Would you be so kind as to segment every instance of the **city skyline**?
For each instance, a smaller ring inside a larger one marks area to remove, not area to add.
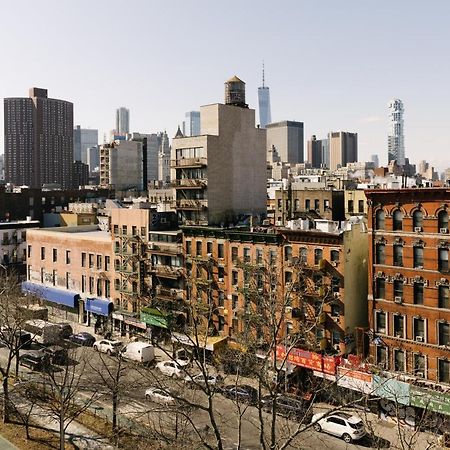
[[[117,2],[98,1],[94,6],[82,1],[61,10],[51,0],[42,5],[42,13],[54,26],[49,28],[22,14],[24,2],[5,5],[0,23],[0,39],[12,43],[4,48],[4,60],[15,60],[18,67],[13,71],[4,71],[0,77],[0,98],[20,96],[30,86],[45,86],[57,97],[73,102],[75,122],[85,128],[99,129],[100,136],[112,129],[111,118],[118,105],[125,104],[133,113],[132,131],[148,133],[166,128],[171,139],[185,112],[222,99],[220,83],[235,74],[246,82],[249,107],[257,110],[257,89],[260,84],[260,62],[264,58],[270,76],[272,121],[293,120],[305,122],[305,136],[324,136],[331,130],[347,130],[358,133],[360,160],[369,160],[372,154],[377,154],[384,165],[387,152],[387,129],[386,104],[390,98],[401,98],[407,106],[405,137],[408,158],[417,164],[425,150],[430,163],[441,171],[450,166],[450,157],[444,157],[448,145],[443,132],[450,118],[446,108],[450,95],[446,87],[450,65],[442,56],[448,52],[449,42],[445,19],[450,12],[450,5],[443,1],[434,2],[434,8],[425,9],[419,1],[381,2],[367,6],[351,0],[344,5],[320,5],[287,1],[282,8],[265,1],[263,9],[249,3],[233,21],[233,39],[224,39],[230,29],[230,18],[222,15],[219,7],[205,2],[173,2],[165,4],[135,1],[129,10],[122,11],[121,21],[133,23],[140,32],[122,41],[121,36],[63,33],[66,13],[82,26],[88,22],[106,23],[114,19]],[[188,25],[193,41],[197,43],[197,51],[185,55],[178,49]],[[119,55],[126,55],[127,68],[119,71],[96,71],[106,60],[121,61]],[[152,53],[152,59],[159,60],[158,71],[146,70],[150,66],[139,57],[144,50]],[[143,26],[155,6],[161,21],[154,27]],[[19,19],[24,26],[35,30],[31,42],[15,26]],[[393,39],[400,33],[404,38],[391,53]],[[322,65],[325,57],[331,70],[318,71],[312,68]],[[173,24],[174,33],[164,33],[164,24]],[[266,44],[256,51],[252,42],[263,40]],[[65,55],[60,50],[68,46],[78,51]],[[83,5],[90,8],[89,20],[83,16]],[[3,130],[0,131],[0,153],[4,149]],[[210,20],[205,21],[201,11],[206,11]],[[207,41],[196,38],[207,33]],[[316,29],[317,18],[321,21],[321,29]],[[303,57],[291,58],[294,51]],[[346,53],[348,64],[341,63]],[[176,64],[170,57],[177,53]],[[280,45],[290,50],[280,52]],[[182,74],[175,66],[184,67]]]

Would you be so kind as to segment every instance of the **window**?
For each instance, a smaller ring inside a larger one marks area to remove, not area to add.
[[[308,252],[307,248],[302,247],[299,251],[299,262],[302,263],[306,263],[307,261],[307,256]]]
[[[449,289],[449,285],[440,285],[438,291],[438,304],[439,308],[443,308],[450,309]]]
[[[404,285],[403,280],[399,279],[401,280],[394,280],[394,299],[400,298],[401,300],[403,297],[403,287]]]
[[[376,291],[375,294],[375,298],[386,298],[386,280],[383,278],[377,278],[375,284]]]
[[[186,253],[187,255],[191,255],[191,251],[192,243],[191,241],[186,241]]]
[[[285,246],[284,249],[284,260],[287,261],[291,261],[292,259],[292,247],[290,246]]]
[[[86,291],[86,276],[84,275],[82,275],[81,282],[81,289],[82,293],[85,293]]]
[[[202,254],[202,241],[198,240],[196,242],[196,256],[201,256]]]
[[[238,296],[236,295],[232,295],[232,309],[236,309],[238,306]]]
[[[238,283],[238,272],[234,270],[232,272],[232,285],[237,285]]]
[[[414,340],[418,342],[424,342],[426,341],[425,336],[425,320],[420,318],[413,318],[413,326]]]
[[[220,243],[218,245],[218,258],[222,259],[223,257],[224,259],[224,244]]]
[[[211,242],[207,242],[207,253],[212,255],[213,251],[213,243]]]
[[[292,272],[288,271],[286,271],[285,274],[285,281],[286,285],[288,283],[292,283]]]
[[[358,200],[358,212],[360,213],[364,213],[364,200]]]
[[[404,331],[405,333],[404,322],[405,324],[404,316],[396,314],[393,317],[394,336],[398,338],[405,338],[405,336]]]
[[[243,251],[244,257],[244,263],[250,263],[251,259],[250,254],[250,248],[248,247],[244,247]]]
[[[98,279],[97,280],[96,295],[100,297],[102,296],[102,281],[100,278]]]
[[[122,227],[122,233],[123,235],[127,235],[127,227],[128,226],[124,225]]]
[[[52,271],[52,276],[53,286],[56,286],[57,284],[57,271],[55,270]]]
[[[414,374],[415,376],[424,378],[425,376],[426,367],[425,356],[417,353],[413,355],[413,366]]]
[[[332,292],[335,293],[339,293],[340,287],[340,279],[337,277],[332,277],[331,280],[331,284]]]
[[[118,235],[119,231],[118,226],[116,223],[113,227],[113,233],[116,235]]]
[[[319,265],[321,260],[323,259],[323,250],[318,248],[317,247],[314,251],[314,263],[315,265]]]
[[[404,350],[394,349],[394,371],[400,372],[404,372],[405,370],[405,354]]]
[[[224,307],[224,303],[225,295],[223,291],[219,291],[218,296],[218,301],[219,307]]]
[[[65,254],[66,254],[65,260],[66,258],[66,264],[70,264],[71,260],[70,257],[71,253],[70,250],[66,250]]]
[[[260,248],[256,248],[256,263],[259,264],[263,264],[263,250]]]
[[[115,259],[115,269],[116,271],[120,270],[120,261],[119,259]]]
[[[439,248],[438,251],[438,270],[441,271],[448,271],[449,266],[448,265],[448,249],[446,248]]]
[[[385,244],[381,243],[377,243],[376,246],[376,254],[375,263],[378,264],[385,264]]]
[[[354,201],[352,200],[348,200],[347,208],[349,213],[353,213],[354,211]]]
[[[89,254],[89,268],[94,268],[94,254]]]
[[[110,280],[106,279],[104,280],[105,290],[105,297],[110,297]]]
[[[299,199],[295,199],[294,202],[294,211],[299,211],[300,207],[300,201]]]
[[[375,314],[375,331],[379,333],[386,334],[387,334],[386,317],[386,313],[382,311],[376,311]]]
[[[218,269],[218,275],[219,281],[224,279],[225,270],[223,266],[219,266]]]
[[[110,267],[110,256],[105,256],[105,271],[108,271]]]
[[[413,231],[421,231],[423,228],[423,215],[422,211],[418,210],[415,210],[413,214]]]
[[[396,266],[403,266],[403,246],[398,244],[393,246],[393,265]]]
[[[319,199],[315,199],[314,202],[314,208],[317,212],[320,208],[320,201]]]
[[[447,211],[443,210],[438,213],[438,231],[440,232],[442,231],[447,232],[448,230],[448,215]]]
[[[413,286],[414,286],[413,290],[414,296],[414,304],[419,305],[423,305],[424,299],[424,283],[422,282],[414,282]]]
[[[414,268],[423,268],[423,254],[424,250],[422,246],[414,246],[413,249],[413,264]]]
[[[394,211],[393,216],[393,230],[396,231],[401,231],[402,229],[403,217],[403,213],[398,209]]]
[[[310,199],[306,199],[305,202],[305,210],[308,211],[311,209],[310,206]]]
[[[325,199],[323,203],[324,209],[325,210],[330,208],[330,201],[329,199]]]
[[[339,262],[339,251],[337,250],[331,250],[330,255],[331,258],[330,258],[332,262]]]
[[[277,258],[277,254],[275,250],[269,250],[269,264],[271,265],[276,263]]]
[[[232,247],[231,250],[231,255],[232,261],[233,263],[237,263],[238,257],[238,247]]]
[[[450,324],[446,322],[438,322],[438,345],[445,346],[449,346],[450,344]]]
[[[141,237],[145,237],[146,235],[146,227],[141,227]]]
[[[218,325],[219,331],[223,331],[224,329],[225,324],[225,320],[224,316],[219,315],[219,323]]]
[[[376,362],[381,368],[386,369],[388,368],[388,352],[386,347],[381,345],[377,345],[376,348]]]
[[[446,360],[438,359],[438,380],[439,382],[450,383],[450,361]]]
[[[45,258],[45,247],[41,247],[41,260],[44,260]]]
[[[89,293],[92,294],[94,293],[94,279],[93,277],[89,277]]]
[[[98,270],[101,270],[102,268],[102,257],[101,255],[97,255],[96,260],[96,265]]]
[[[339,317],[341,312],[341,309],[339,304],[332,304],[331,307],[331,316],[334,317]]]
[[[115,278],[117,279],[114,280],[114,284],[115,290],[118,290],[116,291],[120,290],[120,279]]]
[[[31,253],[32,247],[33,246],[29,245],[27,247],[27,257],[29,258],[31,257]]]
[[[378,230],[384,230],[385,228],[385,213],[383,210],[379,210],[376,212],[375,221],[375,229]]]

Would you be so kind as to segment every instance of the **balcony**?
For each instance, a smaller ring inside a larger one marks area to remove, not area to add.
[[[156,242],[149,242],[148,246],[150,253],[160,254],[175,255],[179,255],[183,253],[182,245],[179,243]]]
[[[175,299],[184,299],[184,293],[183,289],[171,288],[167,288],[157,284],[156,289],[156,295],[158,298],[174,300]]]
[[[188,199],[179,199],[181,200],[176,200],[176,209],[197,210],[206,209],[208,205],[208,201],[203,199],[204,200]]]
[[[154,272],[158,277],[171,278],[178,278],[182,276],[182,269],[179,267],[175,267],[164,265],[156,265],[152,268],[152,272]]]
[[[176,179],[173,184],[176,189],[202,189],[207,187],[207,180],[205,179],[194,179],[184,178],[182,179]]]
[[[207,158],[203,157],[199,157],[195,158],[181,158],[176,160],[172,160],[171,163],[171,167],[173,168],[184,167],[184,168],[189,167],[202,167],[207,165]]]

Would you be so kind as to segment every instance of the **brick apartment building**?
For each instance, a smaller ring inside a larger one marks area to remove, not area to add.
[[[450,288],[449,257],[450,241],[448,217],[450,190],[443,188],[422,188],[418,189],[384,190],[366,190],[369,206],[368,216],[369,236],[369,293],[368,297],[370,330],[373,334],[369,352],[374,363],[391,372],[406,373],[422,378],[450,384]]]

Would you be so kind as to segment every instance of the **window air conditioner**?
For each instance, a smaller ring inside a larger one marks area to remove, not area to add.
[[[424,337],[419,335],[415,337],[415,340],[418,342],[424,342]]]
[[[421,232],[422,231],[422,227],[415,227],[414,230],[416,232]]]
[[[447,234],[448,232],[448,228],[440,228],[440,233],[443,234]]]
[[[415,374],[417,377],[424,378],[424,372],[418,371],[420,372],[416,372],[416,374]]]
[[[398,304],[402,304],[402,297],[399,296],[395,296],[394,298],[394,302]]]

